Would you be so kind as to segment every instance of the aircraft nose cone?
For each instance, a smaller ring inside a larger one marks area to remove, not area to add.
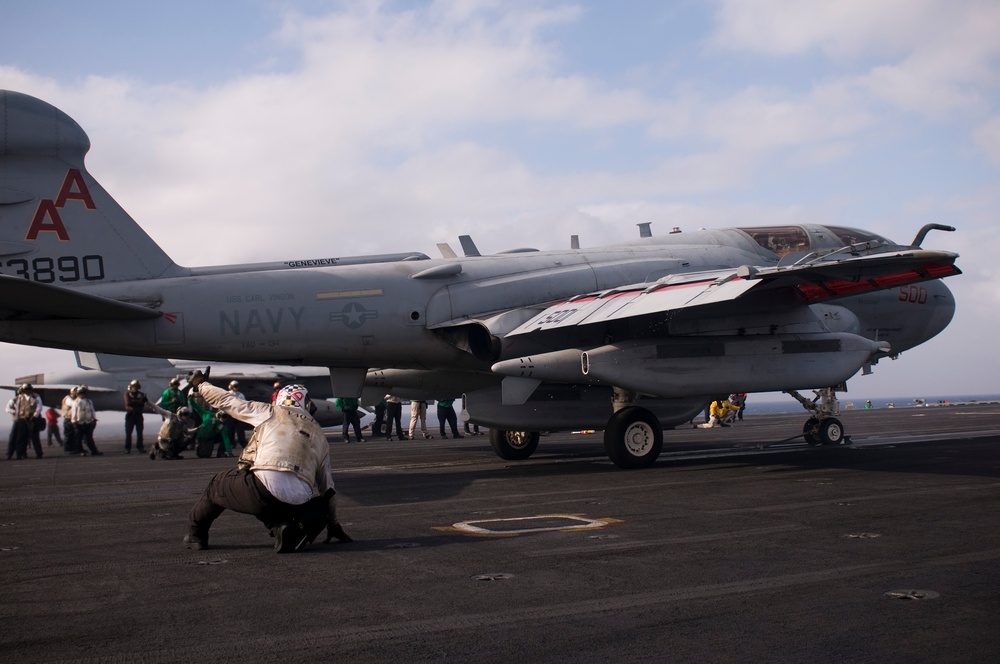
[[[926,287],[928,296],[927,304],[930,305],[925,312],[926,316],[924,328],[919,340],[912,345],[918,345],[934,337],[944,330],[950,323],[954,316],[956,305],[954,296],[948,287],[941,281],[933,281],[927,283]]]
[[[920,345],[942,332],[949,324],[954,316],[956,304],[953,294],[939,279],[883,292],[880,300],[874,300],[871,307],[864,314],[863,328],[875,332],[874,340],[888,341],[893,354],[901,353]]]

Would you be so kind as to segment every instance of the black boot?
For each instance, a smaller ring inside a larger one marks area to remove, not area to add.
[[[336,539],[341,542],[345,543],[354,541],[343,529],[339,523],[327,527],[327,535],[326,542],[330,542],[332,539]]]
[[[300,550],[307,542],[307,533],[299,523],[288,521],[272,529],[272,534],[275,538],[275,543],[274,548],[276,553],[288,553]]]

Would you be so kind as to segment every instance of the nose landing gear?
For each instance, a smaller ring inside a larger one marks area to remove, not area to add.
[[[834,388],[824,388],[814,391],[815,398],[811,400],[804,397],[794,390],[789,390],[785,392],[798,400],[812,415],[803,426],[803,437],[806,443],[812,446],[834,446],[849,443],[849,438],[844,433],[843,423],[836,417],[840,414],[839,403],[836,397]]]

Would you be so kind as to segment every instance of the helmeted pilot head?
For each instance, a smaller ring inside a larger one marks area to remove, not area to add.
[[[308,411],[308,391],[303,385],[293,384],[284,387],[279,391],[275,400],[275,405],[298,408],[304,411]]]

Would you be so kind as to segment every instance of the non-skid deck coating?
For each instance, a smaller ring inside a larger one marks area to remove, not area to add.
[[[158,461],[123,453],[120,441],[100,440],[103,458],[63,457],[56,448],[41,460],[0,461],[0,657],[7,662],[131,662],[696,661],[993,661],[1000,647],[1000,405],[844,412],[843,420],[853,446],[814,449],[788,439],[800,432],[806,415],[752,415],[728,429],[668,431],[661,461],[646,471],[622,471],[604,459],[600,435],[546,435],[532,460],[506,463],[493,455],[485,436],[413,442],[331,443],[342,521],[356,543],[313,547],[299,554],[274,555],[267,532],[251,517],[226,512],[213,527],[209,551],[189,551],[181,545],[188,511],[212,474],[235,463],[233,459]]]

